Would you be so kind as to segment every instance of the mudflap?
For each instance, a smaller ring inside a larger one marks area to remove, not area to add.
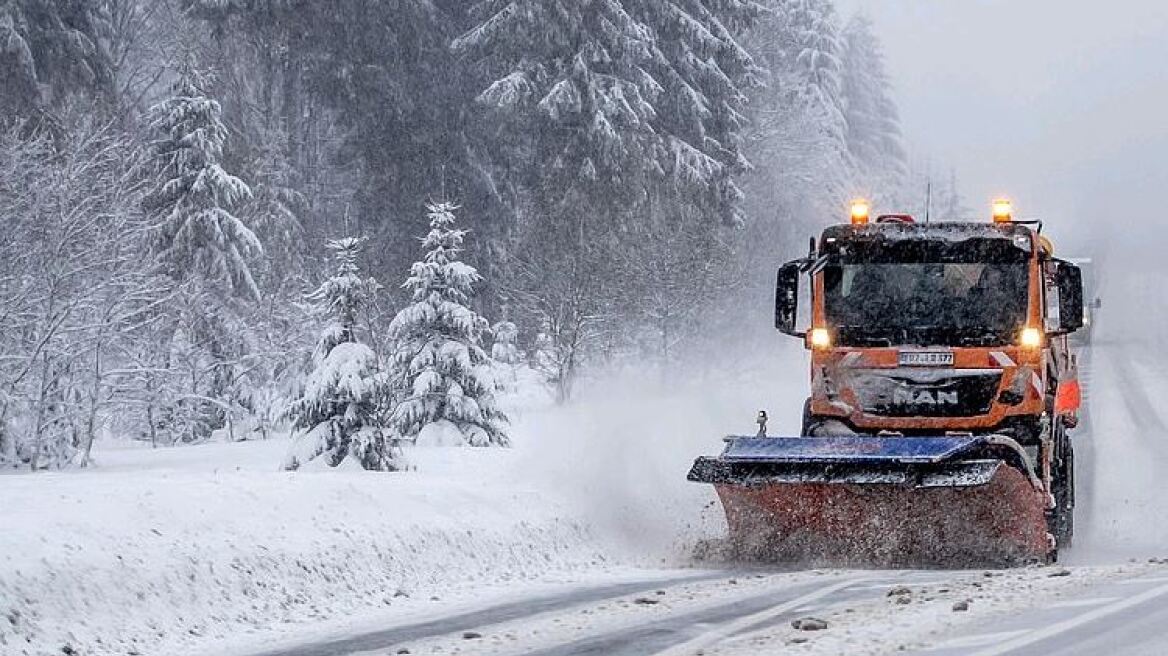
[[[1053,551],[1045,515],[1048,500],[1020,448],[1010,440],[991,438],[729,438],[726,451],[719,458],[698,458],[689,479],[713,484],[724,508],[733,552],[744,559],[824,564],[880,566],[934,565],[947,567],[1020,564],[1051,559]]]

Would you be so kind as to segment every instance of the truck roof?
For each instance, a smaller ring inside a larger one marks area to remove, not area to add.
[[[965,222],[896,223],[891,222],[887,223],[874,222],[860,225],[848,224],[833,225],[823,230],[822,237],[823,242],[857,240],[931,240],[962,241],[973,238],[1013,240],[1016,236],[1025,236],[1028,240],[1034,231],[1027,225],[1015,223]]]

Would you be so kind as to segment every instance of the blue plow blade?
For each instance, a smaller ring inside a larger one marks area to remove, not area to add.
[[[883,437],[848,436],[844,437],[728,437],[726,447],[720,458],[728,461],[739,462],[809,464],[813,463],[830,464],[935,464],[958,458],[985,444],[985,438],[970,436],[906,437],[895,436]]]
[[[899,436],[793,437],[727,437],[725,450],[717,457],[698,457],[687,476],[688,480],[702,483],[752,485],[782,483],[884,484],[907,485],[924,488],[941,487],[968,487],[984,485],[991,481],[1002,463],[998,458],[985,458],[986,437],[970,436],[903,437]]]

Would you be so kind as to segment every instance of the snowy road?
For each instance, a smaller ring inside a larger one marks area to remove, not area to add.
[[[863,593],[856,589],[866,581],[859,575],[831,576],[827,581],[782,587],[744,598],[737,598],[697,610],[677,613],[665,618],[624,629],[576,640],[566,644],[532,652],[533,656],[631,655],[656,653],[680,656],[717,643],[726,638],[768,623],[786,621],[797,613],[807,612],[814,604],[838,600]]]
[[[935,656],[1062,653],[1095,654],[1103,644],[1115,655],[1160,653],[1168,620],[1168,568],[1161,563],[1069,569],[1047,567],[1000,571],[823,571],[790,573],[706,572],[682,579],[582,588],[574,592],[496,606],[348,638],[265,652],[262,656],[319,656],[413,654],[481,654],[485,656],[635,656],[746,655],[792,646],[806,654],[911,652]],[[793,620],[810,617],[822,618],[828,625],[821,631],[799,631],[792,627]]]
[[[262,656],[337,656],[362,653],[391,654],[407,648],[412,654],[435,651],[492,654],[529,654],[543,656],[646,654],[681,655],[770,624],[783,623],[814,610],[850,601],[874,601],[885,597],[888,589],[900,584],[925,584],[938,578],[933,572],[884,573],[846,572],[785,573],[771,574],[725,571],[700,573],[676,579],[582,588],[578,591],[497,606],[339,640],[268,652]]]
[[[568,608],[602,602],[636,595],[655,594],[656,590],[673,585],[724,577],[722,573],[707,572],[672,579],[635,582],[582,588],[578,590],[516,602],[509,602],[451,616],[364,634],[343,639],[300,647],[265,652],[263,656],[330,656],[365,652],[455,633],[461,634],[467,631],[531,618],[543,614],[556,612]]]
[[[1036,656],[1051,654],[1070,656],[1087,656],[1107,653],[1111,656],[1150,656],[1163,654],[1168,647],[1168,575],[1134,577],[1091,587],[1070,598],[1042,607],[1028,610],[1013,617],[1004,617],[989,627],[980,627],[945,640],[937,648],[919,652],[930,656],[997,656],[1001,655]]]

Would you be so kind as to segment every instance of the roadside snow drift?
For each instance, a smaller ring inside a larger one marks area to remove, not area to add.
[[[685,475],[694,456],[718,451],[724,434],[749,428],[758,407],[771,407],[778,431],[797,421],[800,403],[773,392],[772,378],[742,369],[722,380],[697,377],[664,393],[633,384],[607,385],[568,408],[515,411],[514,449],[447,448],[442,434],[428,435],[407,456],[417,470],[390,474],[311,468],[296,472],[279,471],[288,440],[158,449],[98,444],[94,470],[0,476],[0,654],[60,654],[66,647],[83,656],[187,653],[240,636],[292,635],[307,625],[377,613],[413,612],[437,595],[443,603],[493,590],[600,577],[638,566],[684,565],[695,542],[725,531],[711,488],[686,482]]]
[[[98,451],[101,469],[78,473],[0,476],[0,654],[80,653],[84,655],[177,653],[182,645],[288,623],[338,616],[453,591],[500,583],[511,584],[559,572],[598,567],[605,559],[586,527],[570,518],[546,493],[516,482],[511,450],[417,449],[420,472],[381,475],[362,472],[277,472],[286,440],[157,450],[129,449]]]

